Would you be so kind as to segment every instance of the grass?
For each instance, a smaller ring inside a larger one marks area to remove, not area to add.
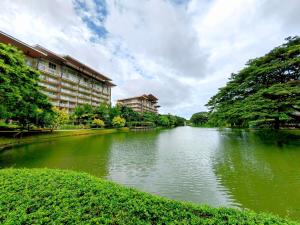
[[[214,208],[175,201],[145,193],[88,175],[89,174],[69,171],[45,169],[4,169],[0,171],[0,224],[127,224],[125,225],[133,224],[296,224],[296,223],[274,216],[266,214],[257,214],[251,211],[243,211],[226,208]]]
[[[119,129],[89,129],[67,130],[59,130],[51,132],[32,132],[32,134],[25,132],[23,133],[23,137],[18,136],[18,138],[13,138],[9,133],[9,131],[0,132],[0,150],[9,147],[20,144],[35,142],[40,141],[44,141],[61,137],[73,136],[82,135],[95,135],[112,133],[119,132],[123,132],[128,131],[128,128],[121,128]],[[11,136],[9,137],[5,137],[4,135]]]

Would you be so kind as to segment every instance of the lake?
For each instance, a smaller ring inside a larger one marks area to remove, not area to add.
[[[214,129],[186,127],[179,127],[173,129],[142,132],[130,132],[99,135],[66,137],[40,143],[25,144],[10,149],[0,153],[0,167],[31,168],[61,168],[87,172],[96,176],[110,180],[148,192],[174,199],[217,206],[238,207],[251,209],[257,212],[269,212],[294,219],[300,220],[300,137],[289,132],[264,130],[259,131],[249,130]]]

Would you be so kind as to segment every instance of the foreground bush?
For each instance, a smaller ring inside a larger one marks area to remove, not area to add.
[[[205,206],[199,206],[166,199],[141,192],[102,180],[83,173],[71,172],[58,170],[42,169],[5,169],[0,171],[0,223],[3,224],[293,224],[293,223],[276,217],[263,214],[259,214],[249,211],[242,211],[224,208],[212,208]]]

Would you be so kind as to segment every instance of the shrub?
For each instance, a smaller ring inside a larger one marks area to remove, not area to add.
[[[0,223],[3,224],[297,224],[290,221],[266,214],[257,214],[251,211],[242,211],[234,209],[224,208],[213,208],[206,206],[202,206],[170,200],[124,187],[86,174],[69,171],[45,169],[1,169],[0,174]]]
[[[94,124],[92,125],[95,125],[97,127],[103,128],[105,125],[104,121],[100,119],[94,119],[92,123]]]
[[[112,123],[113,127],[120,128],[125,126],[126,122],[127,121],[123,118],[119,116],[115,116],[112,121]]]

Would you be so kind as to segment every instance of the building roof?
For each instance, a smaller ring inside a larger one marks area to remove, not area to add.
[[[22,50],[24,54],[28,55],[34,58],[44,58],[52,60],[60,64],[64,64],[69,66],[77,70],[82,72],[88,76],[89,76],[95,79],[103,82],[111,87],[116,86],[115,84],[111,82],[112,80],[99,72],[88,66],[82,63],[76,59],[68,55],[64,56],[62,56],[51,51],[39,45],[31,46],[5,33],[1,31],[0,32],[0,42],[7,44],[10,44],[17,47],[18,49]]]
[[[1,31],[0,32],[0,42],[2,43],[9,44],[15,46],[25,54],[30,56],[34,58],[44,57],[48,54],[46,54],[23,42]]]
[[[154,95],[150,94],[146,95],[148,94],[144,94],[144,95],[134,97],[123,99],[118,100],[118,102],[122,102],[134,99],[145,99],[150,101],[154,103],[156,103],[158,99],[158,97],[157,99]]]
[[[61,56],[47,49],[46,48],[39,45],[34,45],[33,47],[38,50],[46,54],[46,57],[44,57],[55,61],[59,63],[65,63],[66,61],[66,59],[65,59]]]

